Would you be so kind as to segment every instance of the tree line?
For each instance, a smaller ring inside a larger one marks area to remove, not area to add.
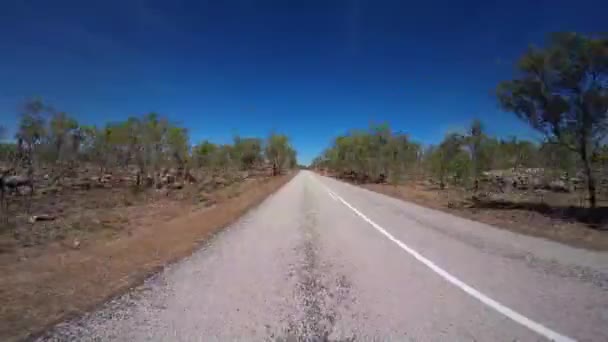
[[[332,170],[345,178],[349,178],[358,182],[381,182],[388,179],[392,181],[399,181],[404,172],[415,166],[420,156],[421,145],[413,141],[405,134],[392,131],[388,125],[372,125],[368,130],[354,130],[335,139],[332,145],[323,152],[321,156],[314,159],[311,164],[311,168],[324,168]]]
[[[388,126],[374,126],[366,131],[352,131],[335,139],[331,146],[312,162],[312,167],[328,169],[343,177],[359,181],[401,181],[403,177],[423,173],[436,177],[442,189],[448,181],[478,189],[480,175],[487,170],[511,168],[543,168],[571,176],[577,175],[580,170],[586,183],[590,206],[596,206],[598,168],[605,174],[608,147],[606,143],[608,132],[608,39],[605,34],[588,36],[576,33],[556,33],[551,35],[545,47],[530,47],[518,61],[515,75],[512,79],[501,82],[497,87],[497,100],[503,110],[514,114],[543,135],[544,141],[540,143],[516,139],[498,139],[488,136],[479,120],[473,120],[467,132],[448,134],[439,144],[425,147],[410,140],[406,134],[392,132]]]
[[[496,169],[545,168],[574,176],[577,166],[576,155],[571,151],[557,144],[547,142],[539,143],[515,137],[499,139],[485,134],[482,122],[474,119],[466,133],[448,133],[440,143],[426,146],[410,139],[408,135],[400,132],[393,132],[388,124],[372,125],[368,130],[354,130],[336,138],[330,147],[312,161],[311,167],[331,170],[344,177],[360,182],[381,182],[385,181],[397,183],[410,178],[417,178],[421,176],[433,176],[443,188],[447,183],[473,187],[483,172]]]
[[[159,182],[163,168],[176,168],[183,176],[189,169],[200,168],[213,172],[227,172],[251,169],[271,165],[275,175],[295,166],[297,162],[295,151],[286,135],[273,133],[266,138],[235,136],[231,144],[218,144],[205,140],[191,147],[188,128],[173,123],[156,113],[151,113],[130,117],[123,121],[111,122],[101,126],[79,124],[75,118],[51,106],[40,99],[31,99],[26,101],[20,110],[17,131],[12,141],[0,143],[0,160],[14,173],[25,173],[24,178],[31,179],[39,167],[50,168],[50,176],[60,179],[64,173],[84,164],[96,166],[100,176],[109,170],[136,168],[136,186],[151,185]]]

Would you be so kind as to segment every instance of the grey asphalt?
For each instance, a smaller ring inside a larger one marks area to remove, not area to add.
[[[577,249],[545,240],[516,234],[395,199],[304,171],[256,208],[217,235],[193,255],[167,268],[132,291],[107,303],[97,311],[59,325],[39,340],[56,341],[199,341],[222,340],[335,341],[372,340],[453,341],[544,341],[546,337],[487,305],[444,278],[399,247],[338,199],[328,193],[329,189],[397,239],[461,281],[526,318],[566,337],[584,341],[608,341],[608,254]]]

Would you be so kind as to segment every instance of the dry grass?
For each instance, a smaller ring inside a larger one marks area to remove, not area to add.
[[[213,233],[232,222],[291,179],[293,174],[269,179],[255,179],[224,188],[209,195],[215,204],[208,208],[191,210],[195,207],[171,208],[173,214],[154,214],[158,208],[151,207],[136,219],[129,222],[130,229],[126,229],[111,238],[91,239],[77,249],[55,244],[42,248],[34,255],[17,262],[2,262],[0,284],[0,341],[19,340],[36,335],[55,323],[90,310],[100,303],[127,290],[167,264],[188,255]],[[176,214],[180,216],[164,223],[158,223],[162,215],[171,216]]]
[[[368,184],[362,186],[370,190],[463,217],[520,233],[549,239],[577,247],[598,250],[608,250],[608,232],[605,228],[608,208],[603,206],[594,211],[571,205],[578,202],[577,194],[546,193],[541,200],[538,195],[515,193],[499,199],[472,201],[469,193],[457,188],[441,190],[419,183],[411,183],[406,185]]]

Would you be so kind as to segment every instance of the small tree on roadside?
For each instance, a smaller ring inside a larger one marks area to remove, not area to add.
[[[47,134],[45,115],[48,111],[48,106],[39,99],[26,100],[21,112],[21,116],[16,137],[20,154],[20,158],[22,158],[25,163],[29,165],[29,169],[33,172],[33,167],[35,154],[39,148]]]
[[[256,165],[262,161],[262,140],[258,138],[243,138],[236,135],[233,140],[233,147],[234,159],[239,163],[239,167],[244,170],[251,169]]]
[[[34,191],[34,178],[35,168],[37,163],[36,158],[41,151],[41,146],[48,134],[45,117],[53,110],[39,98],[26,100],[21,110],[21,117],[16,135],[17,143],[17,157],[19,161],[27,170],[27,181],[30,187],[30,195],[27,204],[27,211],[29,214]]]
[[[608,39],[604,37],[590,37],[575,33],[559,33],[552,36],[546,48],[530,48],[521,58],[518,64],[519,73],[515,79],[500,83],[497,90],[499,102],[505,110],[512,112],[527,122],[535,129],[543,133],[550,141],[554,141],[577,153],[582,162],[587,181],[590,205],[596,207],[596,183],[591,166],[591,157],[605,139],[608,131]]]
[[[430,165],[432,173],[438,178],[440,184],[440,188],[444,189],[446,185],[446,178],[451,173],[455,173],[460,175],[460,172],[450,172],[454,170],[454,166],[457,166],[461,164],[452,164],[457,159],[455,159],[462,151],[463,136],[453,133],[452,134],[448,134],[440,144],[440,145],[434,148],[429,151]]]
[[[67,168],[73,166],[74,158],[79,146],[80,133],[77,121],[63,112],[53,112],[49,121],[45,146],[44,151],[40,151],[40,159],[49,164],[55,164],[55,181],[61,181]]]
[[[273,166],[273,175],[281,174],[283,169],[290,167],[290,157],[295,157],[291,151],[293,150],[289,142],[289,138],[286,135],[273,133],[268,137],[266,144],[264,152],[267,159]]]
[[[193,149],[193,156],[195,164],[197,167],[209,169],[210,170],[217,166],[216,160],[218,147],[217,145],[207,140],[206,140],[196,145]]]
[[[106,134],[106,130],[101,130],[94,126],[85,126],[80,127],[80,157],[82,161],[95,163],[99,168],[99,177],[103,176],[105,170],[109,163],[111,153]]]
[[[168,152],[169,158],[173,163],[177,164],[178,168],[182,173],[189,159],[189,139],[187,130],[185,128],[174,126],[170,126],[167,132],[166,141]]]
[[[483,131],[483,127],[481,121],[477,119],[474,119],[469,129],[468,135],[466,138],[465,142],[468,147],[470,154],[471,163],[474,182],[474,190],[478,192],[479,182],[479,177],[482,171],[483,166],[482,165],[482,149]]]
[[[3,142],[3,141],[6,137],[6,129],[4,126],[0,126],[0,162],[10,162],[14,157],[16,153],[17,148],[15,143]]]
[[[524,167],[537,167],[541,162],[539,159],[539,148],[532,142],[524,140],[519,140],[515,137],[511,137],[496,142],[496,145],[491,158],[491,167],[501,169],[512,168],[517,169]]]
[[[48,136],[49,144],[49,155],[50,161],[61,161],[65,155],[70,153],[65,153],[66,148],[71,142],[74,132],[78,127],[78,122],[63,112],[53,113],[49,122]]]
[[[0,142],[0,162],[4,162],[8,164],[15,161],[14,160],[14,159],[17,153],[17,146],[15,143],[7,142]]]
[[[147,169],[151,169],[156,184],[159,180],[159,170],[164,158],[164,139],[169,128],[167,120],[160,118],[158,114],[153,112],[145,115],[140,119],[139,130],[139,140],[141,152],[143,160],[143,164],[147,166]]]

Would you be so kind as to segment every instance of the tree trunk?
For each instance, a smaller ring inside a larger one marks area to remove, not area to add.
[[[4,179],[5,175],[0,175],[0,224],[5,226],[8,222],[8,210],[5,210],[5,193]],[[7,205],[6,205],[7,208],[9,206]]]
[[[273,163],[272,170],[272,176],[276,176],[278,175],[278,171],[276,159]]]
[[[591,169],[590,162],[585,152],[583,155],[583,160],[585,172],[587,179],[587,186],[588,190],[590,207],[595,209],[596,205],[596,190],[595,179]]]
[[[31,209],[33,196],[34,188],[34,170],[33,155],[32,148],[29,153],[28,164],[27,176],[30,183],[30,190],[31,190],[28,201],[27,202],[26,212],[29,216]]]

